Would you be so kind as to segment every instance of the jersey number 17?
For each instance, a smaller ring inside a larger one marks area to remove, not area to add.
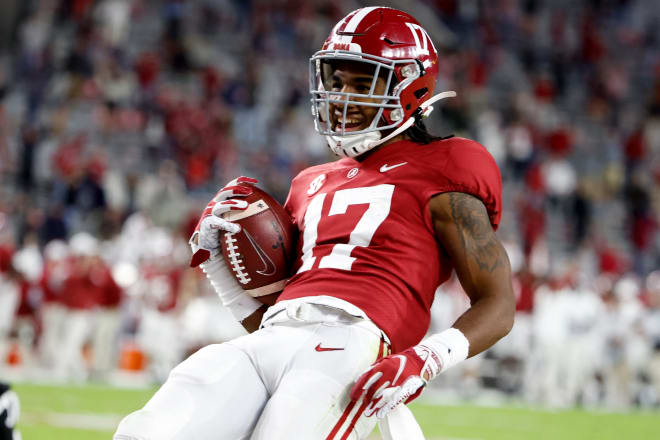
[[[350,234],[348,242],[335,244],[330,254],[321,258],[318,264],[318,268],[326,268],[350,270],[356,258],[350,255],[356,246],[368,247],[375,232],[389,214],[395,185],[384,184],[375,186],[344,189],[336,192],[332,200],[328,214],[330,216],[346,214],[347,208],[351,205],[368,204],[368,208],[360,218]],[[302,264],[298,271],[300,273],[311,269],[314,265],[317,258],[313,255],[317,242],[319,232],[318,228],[322,215],[322,210],[327,194],[323,193],[315,196],[309,204],[304,217],[304,223]]]

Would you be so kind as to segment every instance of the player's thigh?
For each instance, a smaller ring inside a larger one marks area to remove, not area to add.
[[[380,336],[361,328],[320,326],[318,330],[298,352],[291,366],[283,376],[275,392],[266,405],[251,440],[280,440],[296,438],[313,439],[364,439],[373,429],[376,422],[375,417],[367,418],[362,415],[365,406],[360,402],[351,402],[349,396],[351,387],[358,376],[376,360],[382,347]]]
[[[245,439],[249,437],[268,398],[266,390],[247,355],[237,347],[227,344],[219,344],[205,347],[174,368],[165,383],[142,409],[129,415],[119,424],[114,440],[189,440]]]

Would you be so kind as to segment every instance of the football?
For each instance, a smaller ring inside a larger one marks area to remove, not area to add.
[[[223,256],[234,277],[248,294],[269,306],[274,304],[290,274],[290,270],[294,257],[297,231],[290,216],[280,204],[263,190],[254,186],[250,186],[254,191],[244,199],[248,202],[248,207],[242,211],[231,211],[224,214],[222,218],[240,225],[242,229],[237,233],[226,232],[219,237]]]

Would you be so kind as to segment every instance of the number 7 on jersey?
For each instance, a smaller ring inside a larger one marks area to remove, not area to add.
[[[375,232],[389,214],[394,189],[394,185],[385,184],[370,187],[351,188],[337,191],[333,197],[328,216],[340,215],[345,214],[349,205],[368,204],[368,207],[351,232],[348,242],[335,244],[330,254],[321,258],[317,267],[350,270],[356,258],[350,255],[356,246],[368,247]],[[322,215],[323,205],[327,194],[323,193],[315,196],[309,204],[305,214],[302,253],[302,259],[303,263],[297,272],[299,273],[309,270],[314,266],[316,258],[313,254],[316,246],[319,232],[318,228]]]

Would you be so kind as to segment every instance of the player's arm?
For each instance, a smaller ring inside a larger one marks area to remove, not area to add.
[[[264,314],[268,308],[266,305],[262,305],[257,310],[247,317],[240,322],[247,332],[251,333],[259,329],[262,319]]]
[[[417,345],[379,360],[357,380],[351,391],[351,400],[363,398],[370,402],[365,412],[368,416],[374,414],[381,419],[402,402],[408,403],[420,395],[425,385],[440,373],[465,359],[486,349],[508,333],[512,327],[515,305],[508,258],[503,247],[495,235],[485,207],[479,199],[464,193],[453,192],[436,195],[432,198],[429,206],[436,237],[442,249],[453,263],[460,281],[471,300],[471,308],[458,319],[451,328],[426,338]]]
[[[454,323],[453,328],[459,330],[469,342],[468,357],[476,355],[491,346],[510,331],[513,325],[515,309],[515,299],[512,286],[510,264],[505,250],[495,234],[490,222],[487,210],[480,200],[468,194],[456,192],[438,194],[432,198],[429,205],[436,236],[442,248],[453,263],[458,279],[471,301],[471,307]]]
[[[223,305],[228,308],[236,320],[250,333],[257,330],[266,309],[261,303],[247,294],[234,278],[221,255],[219,235],[223,230],[235,233],[240,230],[240,225],[228,221],[222,218],[222,214],[234,210],[243,210],[247,208],[247,202],[238,198],[249,195],[252,191],[249,187],[237,185],[241,183],[256,184],[256,179],[247,178],[242,176],[230,182],[216,194],[203,212],[192,236],[189,241],[193,254],[190,265],[192,267],[200,266],[206,275],[217,294]]]
[[[264,305],[259,306],[257,301],[251,301],[237,284],[223,268],[224,262],[218,259],[216,268],[212,259],[201,264],[203,269],[224,305],[228,307],[234,316],[245,329],[249,333],[256,331],[259,327],[263,316],[268,307]],[[247,302],[247,304],[241,304],[237,307],[232,307],[230,300],[236,297],[240,298],[241,302]],[[198,246],[198,236],[194,236],[191,240],[191,246]],[[259,307],[252,312],[250,311],[255,307]],[[248,313],[250,314],[244,318],[243,316]],[[214,282],[217,278],[220,280]]]

